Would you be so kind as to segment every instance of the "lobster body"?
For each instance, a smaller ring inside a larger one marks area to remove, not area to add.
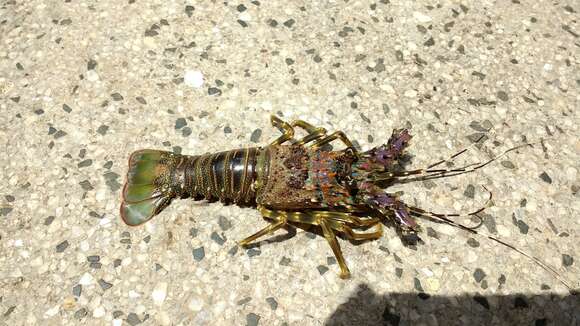
[[[134,152],[129,159],[129,171],[127,181],[123,191],[123,202],[121,212],[124,221],[130,225],[140,225],[161,212],[175,198],[187,198],[213,200],[244,205],[258,205],[277,210],[294,210],[322,209],[352,204],[354,199],[346,180],[351,180],[350,169],[354,158],[349,151],[336,151],[332,152],[313,149],[300,145],[272,145],[264,147],[253,147],[195,156],[175,154],[170,152],[146,149]]]

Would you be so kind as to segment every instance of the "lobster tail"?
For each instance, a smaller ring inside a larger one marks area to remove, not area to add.
[[[184,174],[178,172],[178,168],[186,160],[184,156],[165,151],[151,150],[140,150],[133,153],[130,157],[128,171],[125,184],[122,193],[122,202],[120,210],[121,217],[126,224],[133,226],[142,224],[149,220],[154,216],[160,213],[163,209],[169,205],[173,198],[183,194],[183,182],[179,176]]]

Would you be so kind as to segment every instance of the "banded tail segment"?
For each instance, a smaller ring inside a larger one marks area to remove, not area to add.
[[[185,168],[194,157],[180,155],[165,151],[151,150],[147,149],[136,151],[130,156],[128,171],[122,194],[122,202],[120,210],[121,217],[126,224],[133,226],[143,224],[159,213],[170,204],[174,197],[188,197],[185,185]]]
[[[251,203],[255,201],[256,190],[254,186],[258,172],[258,157],[261,152],[259,148],[247,148],[197,156],[187,156],[165,151],[152,150],[148,149],[136,151],[130,156],[127,177],[122,193],[121,216],[125,223],[132,226],[143,224],[159,213],[170,204],[174,198],[202,197],[206,199],[218,199],[222,201],[232,201],[236,203]]]
[[[202,196],[207,199],[216,198],[222,201],[232,201],[236,203],[252,203],[255,199],[256,189],[252,186],[256,180],[258,172],[258,157],[260,154],[260,149],[254,147],[202,155],[189,164],[185,182],[191,194]]]

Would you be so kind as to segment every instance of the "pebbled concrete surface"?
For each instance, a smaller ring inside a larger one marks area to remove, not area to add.
[[[278,325],[523,323],[528,324],[578,324],[577,302],[555,278],[524,257],[493,242],[444,225],[423,221],[422,244],[406,248],[391,227],[380,240],[355,245],[340,241],[354,278],[348,281],[338,279],[338,267],[325,240],[300,229],[287,240],[267,241],[248,251],[237,247],[236,242],[266,224],[254,209],[178,200],[145,227],[126,227],[118,217],[119,195],[131,150],[153,148],[193,154],[267,143],[279,134],[269,124],[270,113],[288,120],[301,118],[330,130],[343,130],[364,149],[386,142],[393,128],[410,127],[413,137],[410,168],[420,168],[466,147],[483,132],[490,139],[457,159],[457,164],[484,160],[520,143],[531,142],[536,145],[511,153],[476,173],[458,177],[413,183],[398,187],[407,203],[439,212],[470,211],[486,202],[484,186],[494,193],[494,205],[487,210],[481,232],[493,234],[553,266],[567,282],[578,289],[579,169],[580,44],[579,5],[574,1],[376,1],[282,2],[84,1],[0,1],[0,192],[0,325]]]

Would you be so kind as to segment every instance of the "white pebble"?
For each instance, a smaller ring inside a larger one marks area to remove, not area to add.
[[[102,306],[98,306],[100,307],[95,308],[93,312],[93,317],[98,318],[100,318],[104,316],[105,314],[105,310]]]
[[[99,80],[99,76],[97,72],[93,70],[88,70],[86,74],[87,76],[87,80],[91,82],[95,82]]]
[[[251,21],[251,15],[246,11],[243,12],[239,14],[239,19],[245,22],[247,22]]]
[[[187,70],[184,75],[184,83],[189,86],[195,88],[199,88],[203,85],[204,81],[204,78],[202,72],[197,70]]]
[[[203,303],[199,300],[196,298],[192,298],[189,303],[189,309],[193,311],[200,311],[203,307]]]
[[[59,312],[60,308],[60,306],[58,305],[46,311],[44,315],[45,318],[49,318],[54,316]]]
[[[81,278],[79,281],[79,284],[84,285],[89,285],[93,283],[94,279],[92,275],[88,273],[85,273]]]
[[[152,298],[154,302],[157,306],[161,306],[163,303],[166,297],[167,289],[167,283],[165,282],[161,282],[157,284],[152,292]]]
[[[432,21],[432,19],[431,17],[424,14],[420,12],[415,12],[414,11],[413,16],[418,22],[425,23]]]
[[[417,95],[417,91],[411,89],[406,91],[405,90],[404,96],[410,98],[415,98]]]

